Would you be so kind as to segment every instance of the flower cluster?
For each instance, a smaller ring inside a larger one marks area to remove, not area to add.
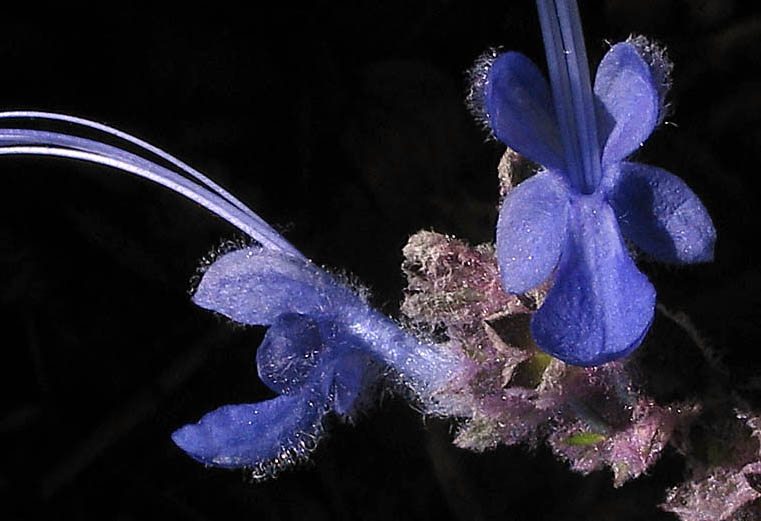
[[[467,404],[469,413],[463,418],[454,443],[461,447],[481,451],[504,445],[547,443],[558,456],[568,461],[572,469],[584,474],[605,468],[612,469],[616,487],[642,474],[657,460],[677,429],[683,429],[694,420],[699,409],[692,401],[671,401],[661,404],[643,391],[635,376],[640,371],[619,361],[592,368],[573,367],[540,351],[532,340],[529,329],[531,317],[543,299],[545,290],[541,288],[527,296],[508,295],[494,287],[498,282],[496,257],[490,244],[471,247],[459,240],[431,232],[420,232],[411,238],[404,249],[405,261],[403,266],[408,282],[402,310],[411,322],[421,329],[440,329],[446,338],[442,345],[465,356],[463,377],[447,390],[454,400]]]
[[[647,471],[669,443],[686,451],[699,445],[695,433],[711,422],[707,412],[727,410],[727,403],[712,406],[693,395],[663,398],[641,359],[620,360],[642,343],[655,318],[655,288],[633,263],[625,239],[656,259],[674,264],[710,261],[716,236],[708,211],[681,179],[664,170],[628,160],[664,118],[670,66],[662,51],[639,37],[612,46],[599,65],[592,88],[575,0],[537,0],[548,62],[549,85],[534,63],[513,51],[481,60],[474,73],[473,104],[495,136],[509,147],[502,164],[502,198],[495,243],[472,248],[461,241],[432,232],[414,234],[404,251],[408,286],[402,311],[424,341],[373,309],[363,296],[314,264],[247,206],[197,171],[159,149],[123,132],[81,118],[40,112],[0,112],[0,121],[21,118],[78,125],[139,149],[142,156],[110,144],[65,133],[25,128],[0,128],[0,154],[36,154],[89,161],[149,179],[195,201],[250,236],[252,245],[224,254],[206,268],[193,297],[194,303],[241,324],[269,327],[255,355],[259,378],[278,396],[260,403],[225,405],[173,433],[174,442],[195,459],[212,466],[252,468],[254,477],[264,478],[307,456],[320,437],[326,413],[350,420],[370,402],[377,387],[389,380],[410,390],[425,412],[458,417],[461,421],[455,444],[478,451],[505,444],[545,442],[579,473],[610,467],[616,486]],[[710,447],[742,440],[744,448],[719,461],[693,465],[691,481],[671,491],[664,507],[692,521],[710,510],[713,519],[728,519],[735,511],[756,509],[760,494],[759,420],[730,403],[736,411],[710,439]],[[540,167],[531,175],[529,160]]]

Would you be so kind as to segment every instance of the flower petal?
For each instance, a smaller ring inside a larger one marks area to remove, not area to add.
[[[668,112],[668,107],[666,101],[667,96],[672,84],[672,80],[671,76],[673,69],[673,64],[669,58],[664,47],[658,43],[650,40],[641,35],[630,35],[626,41],[634,46],[638,53],[649,66],[651,75],[659,96],[659,107],[658,124],[663,122]]]
[[[516,52],[509,52],[498,56],[489,69],[484,94],[484,104],[489,124],[497,138],[522,155],[548,168],[555,169],[562,169],[564,165],[562,148],[550,90],[546,80],[534,63],[525,56]]]
[[[333,409],[337,414],[350,416],[360,409],[369,398],[368,393],[380,374],[380,366],[369,353],[356,349],[342,349],[332,367],[333,378],[331,392],[333,399]]]
[[[205,464],[224,468],[257,467],[270,475],[284,466],[304,459],[322,433],[321,421],[326,409],[325,399],[310,389],[303,393],[291,396],[282,396],[259,403],[223,406],[203,416],[198,423],[186,425],[173,433],[172,438],[177,445],[195,459]]]
[[[213,310],[241,323],[255,325],[269,325],[282,313],[298,313],[308,315],[322,315],[336,311],[336,307],[357,298],[349,290],[339,284],[327,274],[307,261],[261,248],[250,247],[232,252],[222,256],[207,269],[193,297],[193,302],[203,308]]]
[[[597,71],[594,87],[594,92],[597,98],[597,112],[599,139],[603,148],[602,159],[603,166],[622,160],[638,148],[650,135],[658,122],[660,103],[658,88],[652,76],[650,68],[631,43],[623,42],[613,46],[604,57]]]
[[[716,234],[711,218],[699,199],[680,178],[662,169],[638,163],[622,163],[615,183],[609,195],[610,202],[617,216],[623,234],[644,251],[660,261],[678,263],[706,262],[712,260]]]
[[[544,282],[550,275],[557,264],[566,238],[567,217],[569,202],[569,191],[562,178],[553,172],[544,171],[528,179],[509,192],[502,204],[497,225],[496,248],[501,277],[504,289],[511,293],[522,293]]]
[[[292,313],[286,313],[278,317],[270,327],[256,353],[256,359],[259,377],[268,387],[279,394],[298,394],[319,361],[321,352],[325,349],[318,322],[309,316]]]
[[[531,329],[535,342],[548,353],[572,365],[593,366],[623,357],[640,344],[651,324],[654,312],[655,290],[646,277],[636,268],[623,244],[614,213],[610,206],[596,198],[584,197],[573,203],[569,227],[570,238],[554,283],[544,303],[532,319]]]

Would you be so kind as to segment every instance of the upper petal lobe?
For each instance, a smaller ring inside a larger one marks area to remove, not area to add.
[[[241,323],[253,325],[269,325],[282,313],[297,313],[307,315],[319,315],[336,312],[343,306],[357,299],[348,289],[340,285],[330,276],[310,263],[294,257],[262,248],[250,247],[223,255],[207,269],[193,297],[193,302],[201,307],[213,310]]]
[[[561,170],[564,164],[561,143],[550,90],[546,80],[533,62],[518,52],[509,52],[498,56],[490,68],[484,94],[484,103],[489,123],[497,138],[519,153],[548,168]]]
[[[602,160],[603,166],[621,161],[637,149],[651,134],[658,122],[660,107],[660,100],[657,86],[652,76],[649,65],[645,62],[631,43],[623,42],[613,46],[604,57],[597,70],[594,86],[594,92],[597,99],[598,136],[603,147]]]

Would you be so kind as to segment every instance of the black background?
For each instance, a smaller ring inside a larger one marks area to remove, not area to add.
[[[665,487],[677,484],[685,468],[671,450],[647,476],[614,491],[608,472],[574,476],[544,449],[504,448],[479,456],[452,447],[449,423],[423,420],[401,400],[388,398],[353,427],[334,423],[310,464],[263,484],[251,484],[242,472],[203,468],[175,447],[169,437],[173,430],[222,404],[258,401],[271,396],[257,378],[252,356],[264,330],[236,328],[191,304],[188,292],[200,259],[224,240],[241,237],[233,228],[180,197],[149,183],[86,164],[49,159],[0,158],[0,342],[0,517],[7,519],[251,519],[369,519],[674,520],[657,509]],[[533,2],[429,1],[413,2],[359,2],[347,7],[320,1],[303,8],[284,1],[251,13],[220,4],[167,11],[126,8],[35,10],[4,14],[0,39],[0,108],[60,111],[101,121],[135,134],[175,154],[230,189],[316,262],[352,273],[372,289],[374,305],[393,315],[402,296],[401,248],[410,234],[425,227],[477,242],[492,240],[497,204],[496,166],[503,147],[488,141],[465,109],[466,70],[489,45],[521,51],[543,64],[542,44]],[[761,124],[761,7],[742,7],[734,0],[581,1],[590,62],[597,63],[610,43],[639,32],[666,44],[676,65],[671,98],[673,113],[636,157],[679,174],[702,197],[719,231],[716,263],[676,268],[646,262],[641,265],[654,282],[664,305],[688,313],[742,382],[759,373],[758,341],[761,280],[757,259]]]

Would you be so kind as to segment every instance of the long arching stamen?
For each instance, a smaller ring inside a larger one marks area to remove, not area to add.
[[[585,194],[593,193],[601,179],[600,151],[597,133],[597,126],[586,53],[576,0],[536,0],[545,47],[549,73],[555,107],[560,127],[567,169],[573,183]]]
[[[304,259],[304,255],[259,218],[255,219],[220,196],[174,172],[135,155],[112,146],[76,137],[45,132],[14,129],[0,130],[0,155],[31,155],[50,156],[82,160],[115,168],[150,180],[168,188],[188,198],[224,219],[253,238],[264,246]],[[72,147],[76,142],[78,149],[59,146],[46,146],[39,141],[43,136],[36,136],[24,132],[47,134],[46,138],[58,137],[62,144],[69,142],[68,147]],[[83,149],[94,145],[93,151]]]
[[[104,124],[83,118],[56,113],[37,111],[7,111],[0,113],[0,119],[40,119],[70,123],[93,129],[118,138],[137,146],[165,160],[196,179],[246,213],[256,216],[254,212],[222,187],[198,171],[172,155],[157,147],[132,135]]]
[[[27,145],[66,147],[88,152],[127,162],[144,169],[157,171],[157,173],[166,173],[171,171],[144,158],[123,150],[117,147],[88,139],[54,132],[25,129],[0,129],[0,146]],[[246,207],[242,208],[228,201],[248,216],[251,222],[250,226],[260,231],[260,236],[265,237],[269,244],[273,245],[279,250],[299,256],[298,250],[289,243],[268,224],[251,210]]]

